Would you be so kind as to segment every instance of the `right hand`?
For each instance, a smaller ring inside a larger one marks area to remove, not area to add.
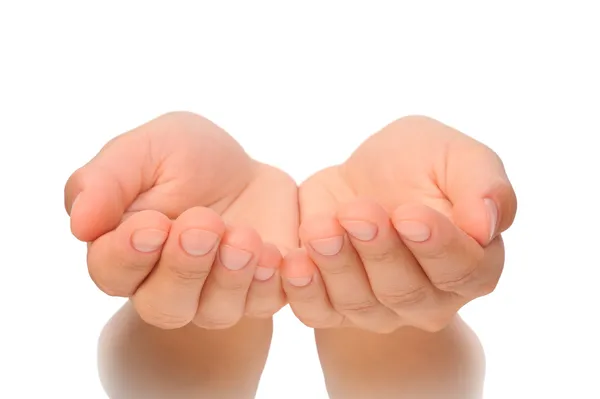
[[[281,252],[298,245],[297,185],[289,176],[279,170],[252,160],[232,137],[206,119],[190,113],[179,112],[164,115],[112,140],[89,162],[70,177],[65,188],[65,206],[71,218],[71,230],[77,238],[88,243],[88,269],[95,284],[108,295],[130,298],[141,318],[149,324],[166,329],[183,327],[191,322],[201,327],[211,329],[232,327],[243,317],[270,317],[285,304],[278,268],[281,261]]]

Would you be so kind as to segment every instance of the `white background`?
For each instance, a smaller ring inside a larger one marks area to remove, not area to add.
[[[170,110],[190,110],[205,115],[231,132],[253,156],[286,170],[300,182],[312,172],[343,159],[370,134],[401,115],[417,113],[433,116],[488,144],[503,157],[521,203],[515,226],[506,234],[507,266],[497,292],[466,307],[462,313],[485,345],[488,362],[486,398],[598,398],[599,327],[598,192],[600,165],[597,143],[600,132],[599,25],[593,2],[508,2],[365,2],[293,2],[228,2],[166,3],[161,7],[123,2],[1,1],[0,6],[0,172],[1,176],[0,341],[0,398],[104,398],[96,374],[96,341],[103,324],[123,302],[101,294],[86,275],[85,246],[71,237],[62,203],[62,186],[71,172],[89,159],[110,138]],[[258,398],[326,398],[311,331],[295,320],[288,308],[277,315],[275,337]]]

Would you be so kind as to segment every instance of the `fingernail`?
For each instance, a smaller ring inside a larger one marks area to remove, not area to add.
[[[287,278],[288,282],[292,285],[298,287],[302,287],[306,286],[312,281],[312,277],[295,277],[293,278]]]
[[[162,230],[156,229],[142,229],[134,232],[131,237],[132,246],[139,252],[148,253],[153,252],[157,250],[163,245],[167,238],[168,233]]]
[[[377,226],[373,223],[362,221],[340,221],[340,223],[345,230],[353,237],[358,240],[363,241],[370,241],[374,239],[377,234],[378,230]]]
[[[314,240],[310,242],[311,247],[317,252],[322,255],[327,256],[332,256],[338,254],[341,250],[343,243],[343,236],[337,236],[323,239]]]
[[[498,220],[498,209],[495,203],[492,199],[486,198],[485,197],[484,202],[487,209],[490,225],[490,232],[489,241],[491,241],[496,233]]]
[[[431,232],[430,228],[425,224],[421,222],[413,221],[402,221],[396,224],[396,228],[400,235],[404,238],[411,241],[418,242],[423,242],[429,239]]]
[[[239,270],[246,266],[252,257],[252,253],[241,249],[236,248],[226,245],[222,245],[220,249],[220,253],[219,255],[221,263],[228,269],[234,271]]]
[[[180,233],[180,243],[185,252],[193,256],[202,256],[208,254],[215,246],[219,238],[217,234],[209,231],[198,229],[190,229]]]
[[[260,281],[265,281],[269,279],[273,276],[275,272],[275,268],[270,268],[262,267],[258,266],[255,271],[254,278]]]

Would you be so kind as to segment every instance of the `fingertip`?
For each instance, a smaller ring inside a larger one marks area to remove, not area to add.
[[[302,242],[308,242],[315,239],[320,239],[324,237],[340,236],[344,235],[345,231],[338,221],[336,217],[332,215],[315,215],[307,218],[303,220],[299,228],[299,237]]]
[[[283,258],[278,248],[274,244],[268,243],[264,243],[259,259],[258,264],[259,267],[262,267],[276,269],[280,266]]]
[[[470,200],[455,204],[453,210],[453,220],[457,227],[473,238],[482,246],[487,246],[502,230],[502,225],[500,209],[496,200],[488,197],[488,198]]]
[[[236,247],[246,251],[252,252],[254,256],[259,256],[263,248],[262,239],[255,229],[247,226],[227,226],[222,243],[222,244]]]
[[[118,234],[123,240],[127,240],[130,248],[142,253],[151,253],[160,250],[163,246],[167,239],[170,231],[172,222],[167,216],[157,211],[149,210],[144,210],[136,213],[132,215],[118,227]]]
[[[298,248],[290,251],[283,259],[281,266],[281,273],[282,277],[288,280],[293,279],[302,279],[311,278],[317,269],[304,248]]]
[[[433,225],[434,224],[432,212],[433,210],[426,206],[422,205],[404,205],[397,208],[393,213],[391,219],[394,228],[402,239],[417,243],[423,243],[431,238]]]
[[[222,237],[226,230],[226,226],[220,215],[210,208],[204,207],[195,207],[187,210],[182,213],[179,216],[176,221],[177,229],[181,231],[191,228],[197,228],[213,232],[221,237]]]
[[[484,247],[473,237],[454,222],[450,218],[434,209],[424,205],[400,207],[392,216],[392,222],[403,242],[413,253],[418,258],[422,257],[431,259],[445,257],[457,251],[461,253],[476,257],[480,257]]]
[[[381,234],[385,234],[389,231],[390,221],[389,216],[383,207],[375,201],[369,200],[359,200],[341,206],[337,214],[338,221],[352,239],[364,242],[371,241]]]
[[[275,245],[268,243],[263,245],[256,267],[254,274],[254,279],[261,281],[266,281],[270,279],[275,273],[280,266],[282,259],[281,254]]]

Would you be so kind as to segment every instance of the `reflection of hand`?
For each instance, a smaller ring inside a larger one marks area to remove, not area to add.
[[[297,246],[297,185],[283,172],[250,159],[236,142],[222,130],[202,117],[187,113],[172,113],[160,117],[110,141],[94,159],[71,176],[65,190],[65,201],[70,214],[72,231],[77,238],[88,242],[88,265],[91,277],[102,290],[111,295],[131,297],[137,311],[146,322],[164,328],[177,328],[192,322],[207,328],[221,328],[234,325],[243,315],[269,317],[285,304],[278,269],[281,258],[279,249]]]
[[[351,325],[379,332],[389,332],[409,324],[432,332],[444,328],[460,308],[474,298],[490,293],[496,286],[504,264],[504,249],[500,233],[511,225],[516,211],[516,199],[500,159],[484,145],[439,122],[423,117],[408,117],[393,123],[363,143],[344,164],[321,171],[301,185],[299,196],[301,215],[300,237],[305,249],[292,251],[283,262],[284,287],[295,314],[309,326],[320,328]]]

